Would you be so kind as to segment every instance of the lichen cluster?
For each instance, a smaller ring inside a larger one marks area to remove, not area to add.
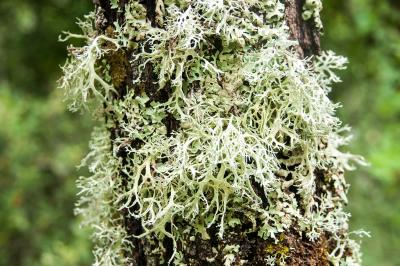
[[[323,25],[321,20],[320,13],[322,11],[323,3],[322,5],[322,0],[305,0],[305,3],[304,3],[302,16],[304,20],[308,20],[312,18],[313,18],[316,28],[321,31],[323,29]]]
[[[223,239],[227,230],[240,224],[244,217],[254,225],[247,232],[256,232],[259,237],[280,243],[279,236],[292,229],[310,241],[317,241],[323,233],[333,245],[327,257],[335,265],[357,265],[360,261],[357,243],[348,238],[348,214],[343,211],[348,186],[343,177],[344,170],[353,169],[352,163],[362,159],[338,150],[349,141],[343,134],[345,130],[334,113],[338,105],[331,102],[327,96],[333,83],[340,81],[333,71],[344,67],[347,60],[329,51],[313,58],[301,59],[294,50],[296,42],[289,39],[289,31],[284,21],[284,4],[277,0],[205,0],[201,1],[179,0],[157,0],[153,26],[146,17],[146,8],[137,1],[131,1],[123,8],[114,0],[113,7],[124,13],[125,21],[104,32],[97,31],[94,13],[80,22],[84,35],[67,34],[66,39],[73,37],[84,38],[86,46],[70,48],[70,57],[63,68],[64,74],[61,84],[72,110],[88,109],[98,117],[106,118],[94,132],[89,154],[83,161],[93,175],[79,179],[78,185],[81,190],[77,211],[94,230],[96,265],[121,265],[129,262],[129,254],[133,244],[124,224],[126,217],[140,222],[142,231],[134,237],[151,242],[159,240],[152,254],[162,254],[165,250],[162,239],[172,238],[174,250],[169,262],[184,263],[185,259],[178,249],[188,234],[199,234],[204,239],[209,239],[207,229],[213,226],[218,228],[218,238]],[[117,88],[122,82],[109,58],[130,50],[129,62],[133,75],[123,94]],[[273,244],[267,251],[266,264],[284,264],[288,247]],[[235,246],[225,246],[225,264],[231,266],[239,249]],[[150,83],[157,91],[148,90],[149,68],[153,79]],[[280,247],[278,253],[272,252],[274,247]],[[176,126],[172,127],[166,121],[173,121]],[[164,97],[157,96],[160,91],[164,92]],[[312,11],[316,19],[318,11]]]

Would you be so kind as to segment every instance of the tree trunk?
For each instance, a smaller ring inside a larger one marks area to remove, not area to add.
[[[233,8],[227,13],[213,6],[219,20],[206,19],[215,15],[186,1],[141,0],[137,2],[126,0],[96,0],[96,34],[118,39],[123,28],[133,30],[137,21],[143,21],[137,3],[144,7],[149,34],[129,36],[129,44],[116,49],[111,45],[103,57],[109,67],[109,76],[115,92],[103,99],[103,113],[110,133],[113,155],[118,162],[113,180],[121,184],[114,189],[118,213],[109,214],[123,219],[109,219],[112,225],[119,223],[126,234],[121,250],[124,263],[131,265],[163,265],[167,263],[189,265],[326,265],[347,261],[358,263],[357,246],[347,238],[347,217],[342,208],[347,187],[343,178],[343,170],[346,166],[339,159],[336,118],[331,116],[334,108],[327,99],[323,89],[330,81],[320,81],[327,77],[302,58],[321,54],[317,21],[319,1],[291,0],[286,1],[282,12],[278,1],[264,1],[265,5],[245,0],[250,15],[232,5],[242,1],[217,1],[205,2],[210,6],[219,3]],[[210,137],[210,143],[214,140],[212,134],[222,134],[216,153],[226,148],[230,152],[217,159],[212,177],[204,176],[200,179],[195,163],[190,170],[183,167],[177,179],[165,184],[165,191],[157,186],[172,176],[176,169],[160,170],[176,164],[173,157],[206,160],[214,154],[203,152],[208,142],[198,139],[201,145],[195,156],[189,152],[185,157],[179,157],[176,144],[161,152],[136,172],[139,177],[134,181],[133,173],[140,160],[135,157],[147,147],[148,141],[158,141],[158,134],[165,137],[159,146],[175,141],[178,135],[194,145],[194,128],[212,120],[209,125],[214,133],[204,130],[204,138]],[[169,53],[158,56],[163,31],[150,40],[153,29],[167,29],[171,25],[182,25],[175,31],[168,31],[171,37],[165,44]],[[287,24],[290,39],[299,42],[285,47],[285,35],[281,31],[282,20]],[[215,28],[214,33],[203,34],[200,41],[189,34],[208,27]],[[271,95],[259,102],[255,91],[259,87],[263,91],[272,88]],[[254,33],[254,24],[265,30],[276,29],[278,33],[269,32],[269,38]],[[148,121],[142,125],[141,120],[129,113],[138,106],[148,112],[136,111]],[[155,124],[161,126],[143,137],[130,134],[144,132]],[[187,186],[199,186],[192,189],[176,185],[183,176],[189,180]],[[199,55],[220,68],[220,72],[201,60],[195,61]],[[163,202],[159,195],[168,199],[165,204],[151,207],[152,201]],[[170,69],[161,64],[167,55],[171,57]],[[172,103],[180,89],[185,96],[179,96],[176,109]],[[303,86],[316,94],[304,91],[290,99]],[[172,24],[173,17],[181,14],[180,24]],[[207,89],[214,86],[220,89],[214,96]],[[305,11],[311,12],[313,19],[303,20]],[[248,71],[253,62],[261,58],[260,64]],[[218,111],[208,111],[211,100]],[[243,136],[243,148],[234,149]],[[158,119],[156,114],[159,107],[165,109]],[[207,98],[202,105],[195,105],[202,97]],[[136,126],[142,127],[143,131],[127,130]],[[257,74],[261,68],[269,78],[264,81],[262,72]],[[264,54],[272,58],[268,61],[262,62]],[[200,69],[184,65],[197,63]],[[230,107],[223,111],[218,110],[219,105]],[[184,38],[189,39],[188,43],[179,43]],[[270,167],[265,156],[271,156]],[[190,23],[196,23],[185,28],[184,23]],[[296,100],[302,106],[296,110]],[[155,218],[148,223],[146,216]],[[272,185],[263,180],[274,180]],[[197,78],[191,74],[200,71]],[[191,16],[192,12],[203,18]],[[276,128],[276,133],[266,133]],[[192,104],[196,110],[187,108]],[[178,194],[185,189],[187,194]],[[197,118],[189,119],[190,114]],[[238,155],[243,150],[245,155]]]
[[[302,18],[303,8],[305,4],[305,0],[287,0],[285,4],[285,19],[289,28],[291,33],[291,37],[299,42],[299,44],[296,49],[301,57],[315,55],[320,54],[320,45],[319,32],[312,20],[307,20],[307,21]]]

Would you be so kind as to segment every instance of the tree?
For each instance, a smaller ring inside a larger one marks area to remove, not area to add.
[[[66,34],[65,40],[73,37],[85,39],[87,45],[69,48],[71,56],[63,68],[64,76],[61,83],[72,110],[88,110],[102,122],[92,135],[91,151],[83,161],[94,175],[80,178],[78,185],[82,191],[77,211],[94,230],[96,265],[232,265],[356,265],[360,263],[359,245],[349,238],[347,213],[343,211],[348,186],[344,179],[344,170],[353,168],[352,162],[362,162],[361,158],[339,151],[339,147],[347,143],[339,120],[334,114],[338,105],[331,102],[327,96],[333,83],[341,81],[332,70],[343,69],[346,59],[331,52],[320,52],[318,32],[323,28],[318,14],[323,7],[318,0],[263,1],[251,0],[207,0],[201,1],[179,0],[113,1],[95,0],[96,10],[79,23],[84,35]]]

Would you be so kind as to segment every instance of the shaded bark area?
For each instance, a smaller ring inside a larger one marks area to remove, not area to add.
[[[226,231],[223,241],[216,236],[217,228],[211,228],[207,230],[210,236],[210,240],[205,240],[198,236],[192,241],[188,239],[185,246],[178,247],[183,254],[184,261],[187,265],[198,266],[206,265],[215,266],[223,266],[226,260],[225,256],[230,255],[225,247],[234,246],[238,246],[238,250],[234,257],[231,265],[252,265],[259,266],[266,265],[268,257],[275,256],[278,266],[282,260],[287,265],[291,265],[298,266],[302,265],[319,266],[326,266],[330,265],[328,259],[328,251],[334,249],[334,243],[329,243],[326,236],[322,235],[318,241],[312,242],[299,235],[294,228],[278,236],[279,241],[269,240],[265,240],[261,238],[255,233],[245,233],[251,225],[250,222],[243,221],[242,225]]]
[[[321,237],[319,241],[311,242],[298,234],[296,228],[292,228],[287,232],[280,234],[278,243],[272,240],[265,240],[254,233],[250,233],[253,223],[242,218],[241,225],[226,230],[223,240],[218,237],[218,229],[214,227],[207,229],[208,239],[203,239],[199,234],[184,236],[186,245],[178,244],[178,250],[183,256],[183,261],[188,265],[224,265],[227,253],[226,246],[238,246],[239,250],[235,255],[232,265],[266,265],[266,259],[270,256],[275,256],[290,265],[329,265],[327,258],[328,250],[332,249],[325,236]],[[134,90],[138,95],[142,92],[146,92],[150,99],[159,102],[165,102],[170,96],[170,84],[161,89],[156,85],[157,77],[154,73],[152,64],[146,65],[142,78],[142,83],[134,87],[131,81],[138,76],[137,68],[128,62],[135,50],[127,51],[118,51],[107,56],[107,60],[110,66],[110,71],[113,84],[119,93],[113,97],[118,100],[123,99],[129,90]],[[164,265],[169,259],[173,252],[173,244],[170,238],[158,239],[154,236],[152,242],[132,237],[142,233],[141,221],[133,218],[127,214],[135,211],[135,205],[130,209],[121,211],[124,218],[123,224],[128,234],[132,236],[130,240],[133,246],[130,252],[124,255],[131,258],[132,265],[143,266],[149,266]],[[299,41],[298,52],[301,57],[309,56],[320,52],[319,35],[311,21],[304,22],[301,16],[304,0],[287,0],[286,4],[285,17],[291,32],[292,38]],[[94,0],[97,10],[98,23],[96,23],[99,31],[109,35],[113,34],[113,23],[117,21],[122,24],[124,20],[124,14],[116,9],[112,9],[110,0]],[[156,28],[156,0],[142,0],[139,2],[146,7],[148,20]],[[110,128],[112,141],[121,136],[119,126],[112,113],[108,112],[105,117],[110,121],[114,121],[114,126]],[[166,126],[169,134],[178,129],[179,124],[170,113],[163,121]],[[163,259],[158,255],[151,254],[153,250],[158,247],[160,242],[163,247]],[[125,163],[129,155],[123,147],[117,154]],[[259,192],[260,197],[265,197],[257,183],[253,182],[254,191]],[[139,141],[132,140],[128,145],[139,147],[144,144]],[[120,177],[127,186],[127,176],[121,172]],[[122,8],[129,0],[120,0],[119,3]],[[267,208],[267,199],[262,200]],[[257,220],[257,225],[262,224]],[[166,230],[172,230],[167,226]]]
[[[301,57],[305,57],[321,53],[320,52],[320,37],[318,32],[315,27],[313,20],[304,21],[302,18],[302,12],[305,0],[285,0],[285,20],[286,20],[290,30],[292,39],[298,41],[300,45],[296,48],[298,52]]]

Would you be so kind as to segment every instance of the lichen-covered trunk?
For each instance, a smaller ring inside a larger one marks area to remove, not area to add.
[[[346,60],[329,52],[320,52],[319,33],[322,29],[319,13],[322,7],[319,0],[152,0],[95,0],[96,11],[81,24],[87,46],[71,49],[71,59],[64,67],[64,78],[61,86],[72,101],[71,109],[89,108],[103,123],[94,131],[91,152],[84,162],[94,175],[80,179],[81,197],[77,210],[94,229],[96,265],[103,265],[259,265],[356,265],[360,263],[358,244],[348,238],[347,215],[342,209],[346,201],[347,186],[343,176],[344,170],[352,168],[350,161],[360,159],[337,149],[346,142],[339,120],[334,116],[336,106],[327,97],[331,84],[340,80],[331,70],[342,69]]]

